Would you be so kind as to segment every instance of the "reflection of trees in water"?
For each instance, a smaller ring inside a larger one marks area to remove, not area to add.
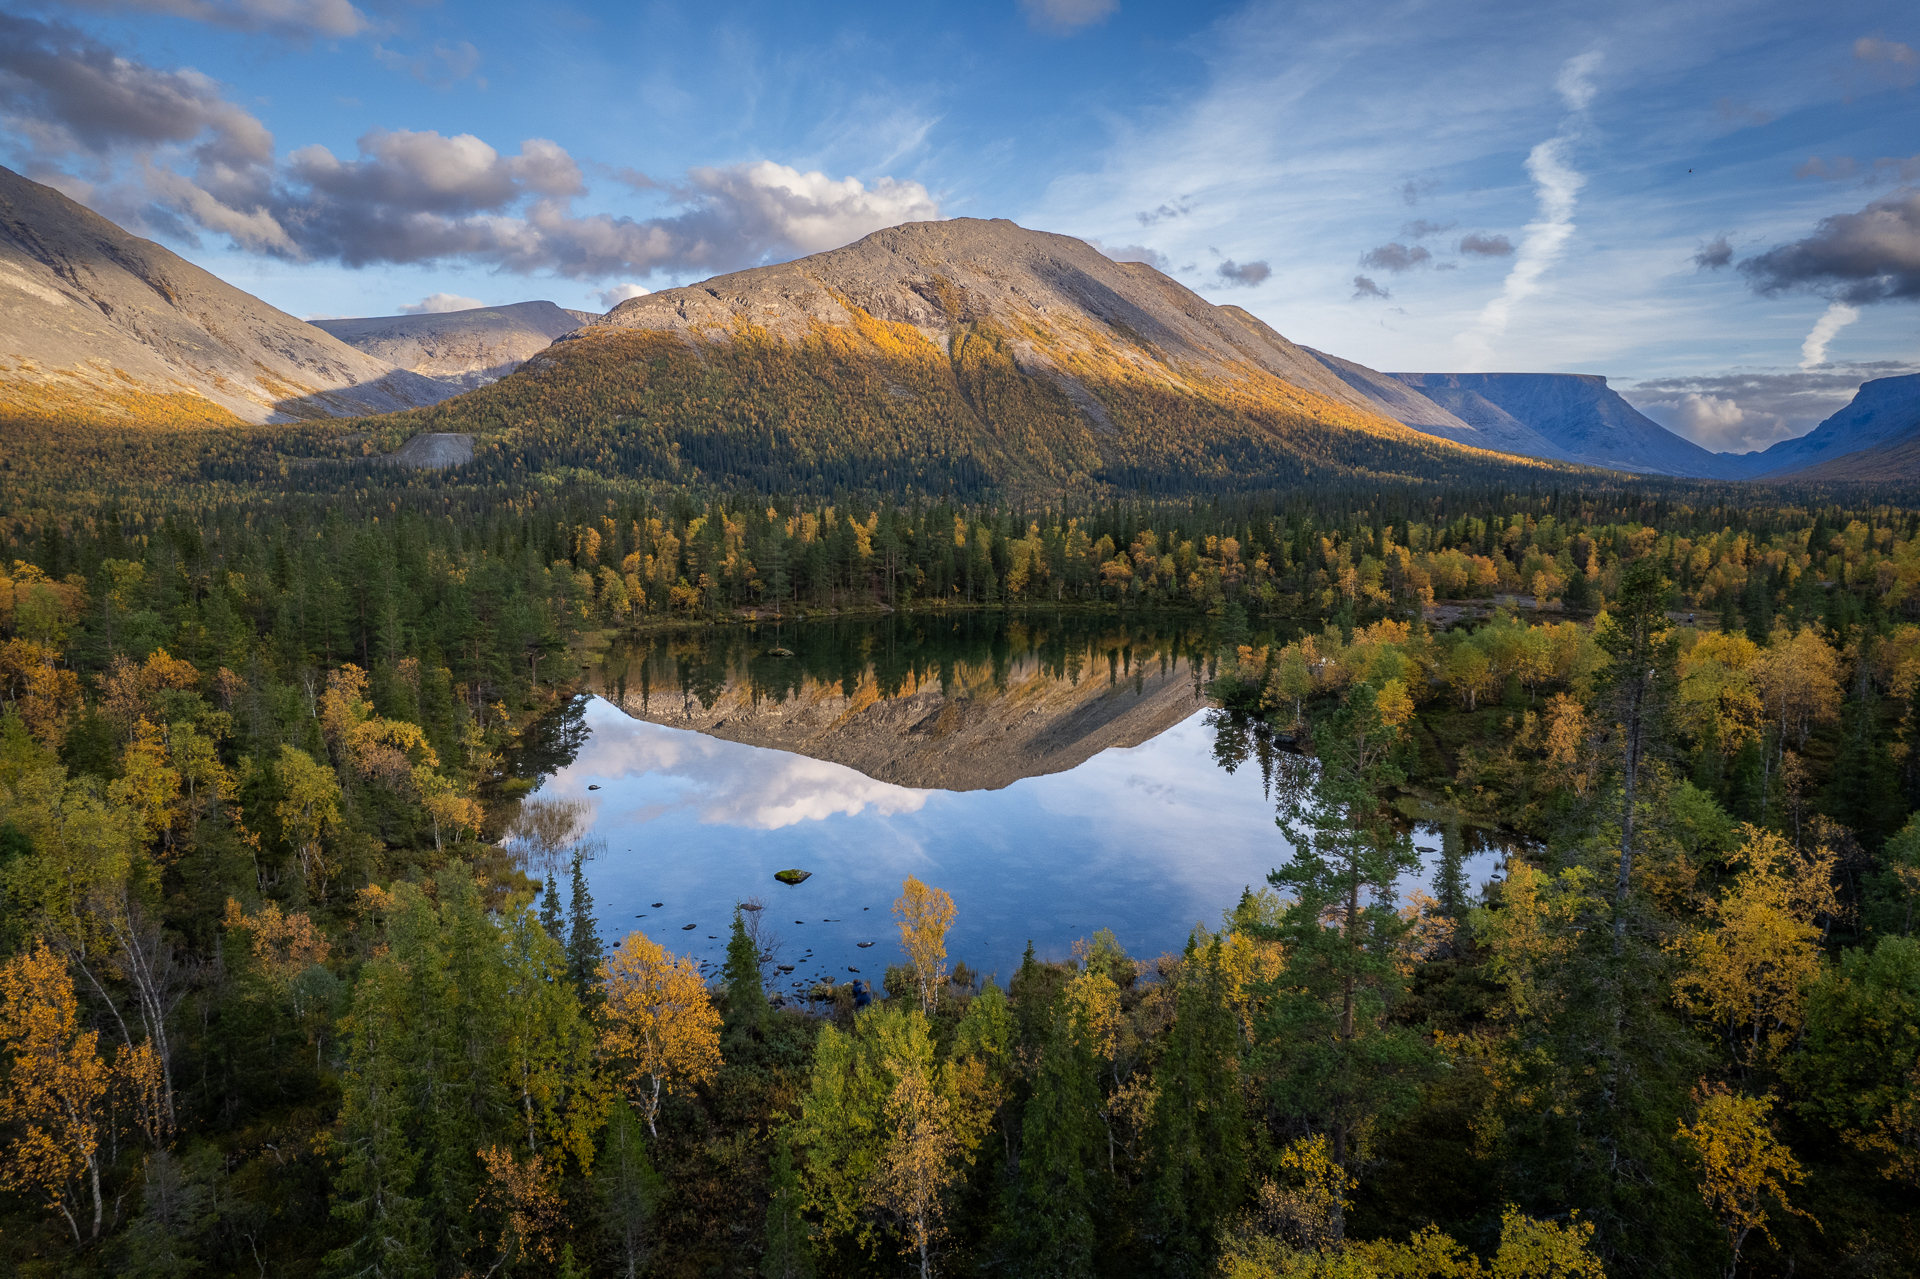
[[[1465,873],[1467,862],[1490,853],[1506,858],[1527,855],[1526,841],[1498,828],[1465,822],[1457,809],[1448,808],[1440,821],[1426,824],[1384,805],[1383,817],[1399,833],[1419,836],[1426,840],[1417,848],[1424,858],[1438,856],[1431,888],[1448,918],[1457,920],[1474,902],[1476,894]],[[1312,786],[1318,770],[1315,760],[1295,747],[1293,736],[1279,734],[1265,721],[1242,712],[1220,709],[1209,712],[1205,724],[1214,731],[1213,756],[1218,766],[1231,775],[1250,760],[1258,762],[1265,794],[1281,811],[1298,802]]]
[[[583,718],[590,698],[583,695],[568,699],[553,711],[536,720],[521,736],[518,746],[507,759],[508,774],[515,778],[536,780],[571,764],[590,735]]]
[[[880,698],[893,698],[937,683],[945,697],[1006,691],[1013,682],[1033,676],[1076,685],[1092,671],[1104,670],[1109,684],[1144,690],[1145,681],[1185,670],[1197,681],[1204,679],[1222,641],[1217,619],[1199,617],[1149,618],[1083,613],[966,612],[827,619],[774,626],[743,625],[643,636],[615,646],[600,669],[605,688],[622,701],[637,693],[644,706],[665,695],[708,711],[729,688],[743,689],[751,703],[786,701],[823,686],[836,686],[849,699],[869,684]],[[1253,635],[1253,642],[1268,642],[1270,635]]]
[[[1215,731],[1214,759],[1230,775],[1250,759],[1256,760],[1262,776],[1263,795],[1284,807],[1311,785],[1316,774],[1316,766],[1312,758],[1297,749],[1290,738],[1279,735],[1264,721],[1240,712],[1224,710],[1209,711],[1206,724]]]
[[[578,852],[583,860],[591,860],[600,841],[583,842],[592,824],[595,807],[586,799],[527,797],[519,802],[506,828],[506,846],[514,855],[522,870],[537,870],[542,878],[555,873]]]

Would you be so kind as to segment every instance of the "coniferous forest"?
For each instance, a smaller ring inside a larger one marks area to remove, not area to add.
[[[403,474],[316,428],[305,459],[261,452],[246,433],[117,440],[64,454],[28,431],[8,446],[0,563],[0,1266],[16,1275],[657,1276],[757,1275],[1896,1276],[1920,1272],[1920,511],[1851,494],[1528,476],[1025,505],[984,488],[752,490],[668,485],[502,455],[450,473]],[[581,673],[623,636],[709,632],[747,617],[1022,609],[1037,647],[1061,610],[1190,617],[1223,764],[1259,761],[1275,799],[1273,870],[1174,954],[1127,955],[1108,933],[995,974],[945,943],[956,907],[940,886],[907,878],[894,905],[902,962],[873,993],[840,983],[777,999],[752,909],[736,912],[723,973],[598,919],[576,847],[546,830],[528,792],[578,744]],[[1450,866],[1477,831],[1500,830],[1529,850],[1483,898],[1455,872],[1409,895],[1413,818],[1444,827]]]

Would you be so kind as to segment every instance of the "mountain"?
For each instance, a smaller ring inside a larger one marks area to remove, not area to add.
[[[1449,410],[1403,381],[1404,375],[1386,374],[1323,352],[1311,351],[1315,358],[1391,418],[1417,430],[1462,444],[1525,456],[1566,461],[1576,460],[1548,439],[1479,396],[1458,397],[1464,416]]]
[[[1631,472],[1724,479],[1744,478],[1749,472],[1743,465],[1691,443],[1638,412],[1607,385],[1604,376],[1570,374],[1525,374],[1395,373],[1389,375],[1491,436],[1513,438],[1518,429],[1541,436],[1555,452],[1531,455],[1562,458],[1586,465]]]
[[[786,490],[848,487],[1050,494],[1066,491],[1212,491],[1382,476],[1449,481],[1536,465],[1458,446],[1399,424],[1307,352],[1238,307],[1216,307],[1146,264],[1113,262],[1079,239],[1024,229],[1004,220],[961,219],[890,227],[845,248],[630,299],[597,324],[566,335],[508,377],[408,419],[420,429],[491,436],[566,464]]]
[[[356,349],[398,367],[466,390],[497,380],[565,334],[583,326],[582,313],[566,310],[549,301],[533,301],[444,313],[311,321],[314,325]]]
[[[1810,478],[1883,478],[1874,471],[1897,458],[1910,458],[1910,450],[1901,449],[1920,427],[1920,373],[1868,381],[1859,388],[1853,400],[1806,435],[1774,444],[1766,450],[1742,455],[1723,455],[1745,464],[1753,477],[1806,476]],[[1920,478],[1910,459],[1885,476],[1889,478]]]
[[[206,273],[155,243],[135,237],[55,190],[0,167],[0,418],[150,424],[269,422],[387,412],[443,400],[453,389],[363,353]]]

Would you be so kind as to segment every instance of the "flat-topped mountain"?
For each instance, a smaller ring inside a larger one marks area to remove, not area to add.
[[[66,421],[141,424],[289,421],[314,417],[366,415],[433,403],[453,392],[442,383],[401,371],[225,283],[160,246],[133,236],[57,191],[0,167],[0,416]]]
[[[1312,350],[1314,357],[1388,416],[1422,432],[1464,444],[1525,456],[1566,461],[1576,460],[1543,435],[1489,403],[1475,397],[1474,402],[1460,401],[1462,412],[1458,414],[1415,389],[1402,375],[1383,373],[1327,353]]]
[[[564,309],[549,301],[532,301],[444,313],[322,320],[310,322],[353,348],[398,367],[467,390],[500,379],[560,336],[602,318]]]
[[[1540,465],[1463,448],[1397,423],[1304,350],[1239,308],[1215,306],[1146,264],[1113,262],[1079,239],[1024,229],[1004,220],[959,219],[886,228],[844,248],[627,300],[598,325],[571,332],[506,378],[411,418],[422,429],[508,439],[666,478],[721,481],[777,490],[846,486],[976,491],[997,487],[1035,495],[1078,490],[1208,491],[1380,475],[1446,479]]]
[[[1513,451],[1561,458],[1586,465],[1630,472],[1726,479],[1742,478],[1749,473],[1741,465],[1682,438],[1640,413],[1608,386],[1606,377],[1578,374],[1498,373],[1395,373],[1389,375],[1493,437],[1505,438]],[[1520,431],[1540,438],[1552,452],[1537,452],[1520,437]]]

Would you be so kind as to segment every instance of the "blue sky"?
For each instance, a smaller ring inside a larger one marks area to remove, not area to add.
[[[1213,301],[1242,304],[1294,339],[1383,369],[1601,372],[1652,416],[1714,448],[1748,449],[1809,429],[1866,379],[1920,368],[1920,13],[1911,4],[1738,2],[1152,5],[1133,0],[988,0],[980,5],[434,5],[395,0],[89,0],[0,11],[0,162],[49,182],[295,315],[350,315],[543,297],[577,308],[841,244],[891,222],[934,216],[1006,217],[1153,262]]]

